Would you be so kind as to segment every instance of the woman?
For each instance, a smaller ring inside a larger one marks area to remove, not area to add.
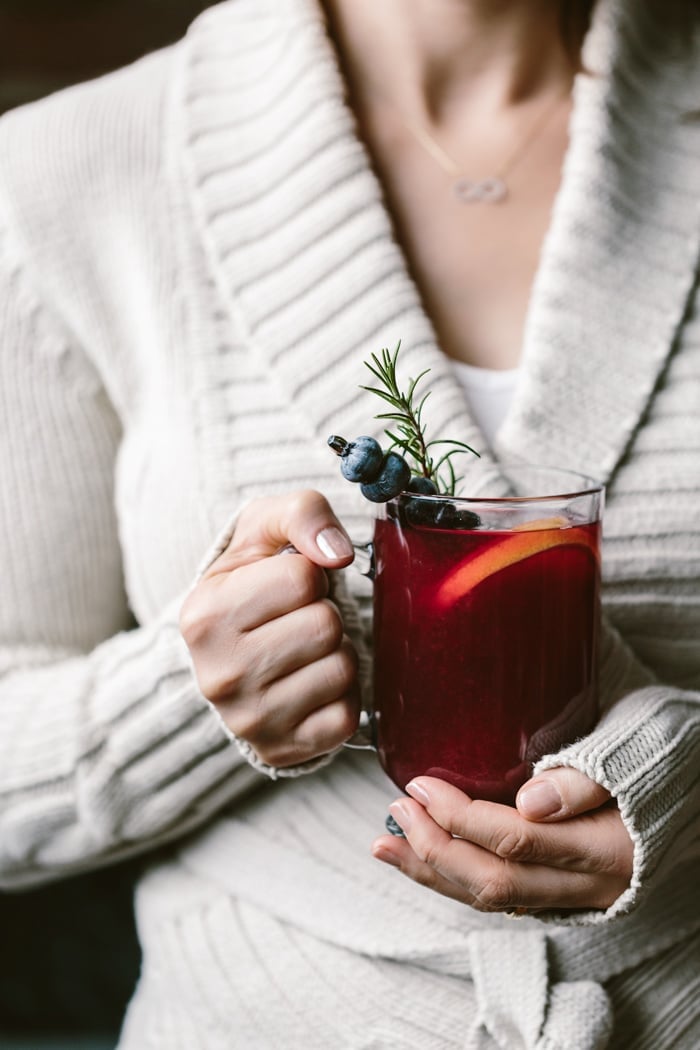
[[[698,484],[697,125],[685,118],[700,96],[694,16],[683,33],[659,7],[616,0],[582,4],[339,0],[229,1],[202,15],[180,46],[6,118],[2,130],[3,431],[3,621],[1,850],[4,886],[19,887],[172,841],[143,880],[136,903],[145,967],[119,1043],[123,1050],[168,1047],[696,1047],[698,1040],[697,836],[699,491]],[[432,432],[479,446],[483,456],[465,466],[464,490],[478,495],[513,451],[608,481],[601,722],[591,735],[541,763],[514,810],[480,806],[430,777],[393,810],[408,838],[381,836],[367,853],[395,793],[372,759],[338,749],[357,723],[359,685],[366,679],[368,593],[337,570],[353,559],[348,539],[367,536],[369,509],[338,473],[324,442],[328,432],[371,433],[361,358],[402,338],[406,374],[430,368]],[[512,374],[512,402],[491,418],[458,363]],[[290,541],[304,557],[274,557]]]

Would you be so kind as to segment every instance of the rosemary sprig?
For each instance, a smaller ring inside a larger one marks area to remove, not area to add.
[[[409,460],[413,472],[431,480],[439,493],[454,497],[456,485],[462,478],[456,475],[452,461],[454,455],[467,452],[479,456],[478,452],[466,443],[441,439],[427,441],[423,412],[431,391],[417,395],[417,387],[431,369],[426,369],[415,378],[410,380],[405,394],[399,387],[396,371],[401,342],[399,341],[393,353],[386,348],[382,349],[379,355],[372,353],[365,365],[378,381],[379,386],[362,386],[361,388],[378,396],[391,406],[391,410],[379,414],[374,418],[391,421],[393,428],[384,430],[391,443],[390,449],[398,448]],[[436,446],[450,446],[446,451],[435,453]]]

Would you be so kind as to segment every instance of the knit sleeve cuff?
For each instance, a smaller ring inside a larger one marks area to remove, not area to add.
[[[551,916],[558,922],[577,925],[599,925],[635,909],[692,847],[698,836],[696,821],[700,805],[700,694],[655,682],[651,673],[641,666],[614,629],[605,629],[601,676],[602,718],[592,733],[556,754],[546,756],[535,766],[534,775],[561,766],[577,769],[608,790],[615,800],[634,847],[631,884],[607,910],[576,913],[565,916]]]

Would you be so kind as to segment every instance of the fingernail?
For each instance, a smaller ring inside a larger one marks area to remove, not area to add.
[[[523,787],[517,797],[517,807],[526,818],[539,819],[556,814],[562,809],[563,802],[558,790],[552,782],[547,780],[542,780]]]
[[[388,864],[395,867],[400,867],[400,862],[394,854],[388,850],[381,847],[373,849],[373,856],[384,863]]]
[[[410,831],[412,821],[410,815],[401,802],[396,801],[389,806],[389,810],[392,815],[403,831],[408,832]]]
[[[396,837],[405,837],[404,831],[396,821],[391,814],[388,814],[385,821],[385,828],[390,834]]]
[[[405,788],[406,793],[423,805],[427,806],[430,802],[429,795],[422,785],[416,781],[411,781]]]
[[[325,557],[335,559],[344,558],[351,554],[353,549],[351,544],[347,537],[336,526],[330,526],[320,531],[316,537],[316,543],[320,551]]]

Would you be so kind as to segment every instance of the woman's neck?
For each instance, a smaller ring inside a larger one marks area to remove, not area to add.
[[[559,30],[560,6],[558,0],[324,0],[329,23],[356,105],[362,110],[387,101],[411,118],[434,128],[450,125],[456,113],[462,121],[470,99],[477,99],[481,116],[544,97],[562,93],[571,82],[573,69]]]

